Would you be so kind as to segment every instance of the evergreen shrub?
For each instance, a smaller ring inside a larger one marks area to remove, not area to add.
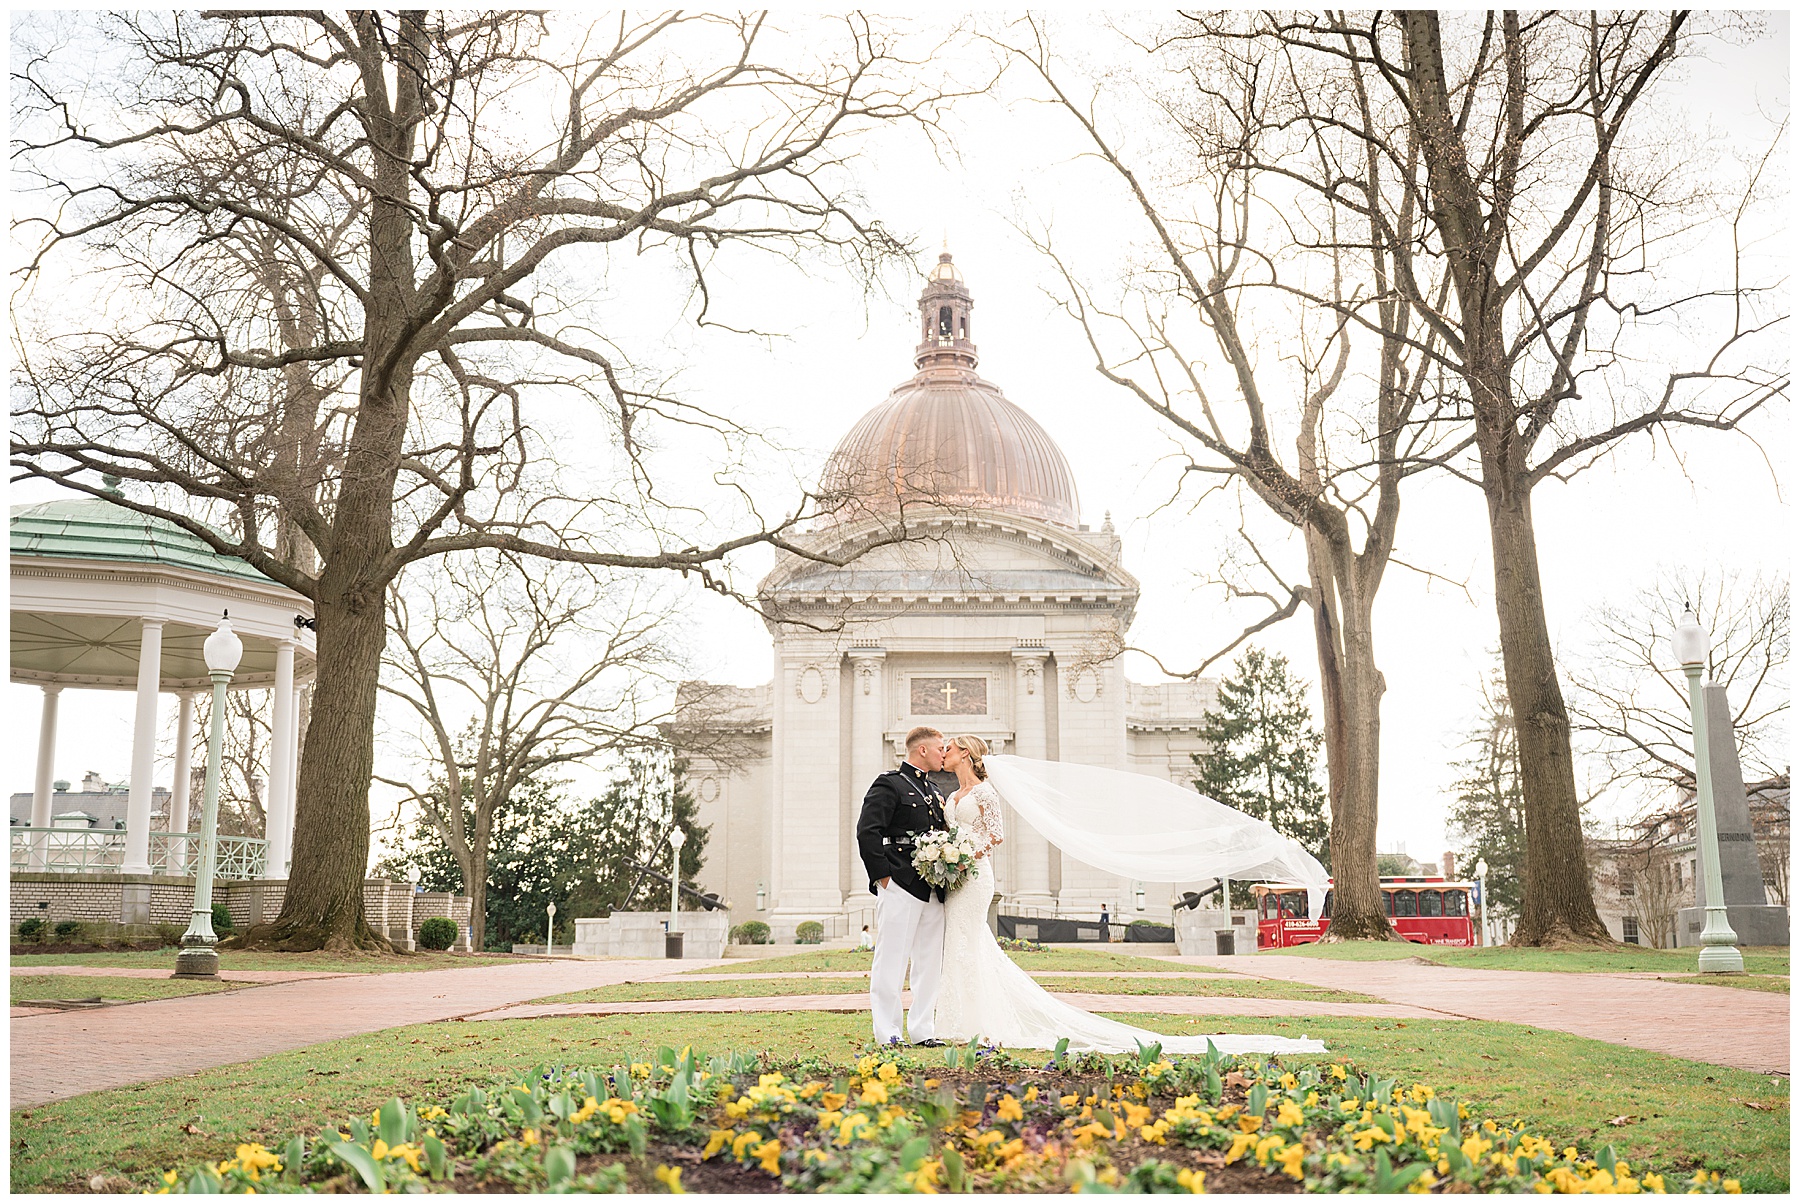
[[[823,925],[817,921],[806,921],[799,924],[796,929],[796,941],[800,944],[816,944],[821,943],[824,935]]]
[[[434,917],[424,921],[419,931],[418,944],[426,950],[437,951],[448,950],[455,942],[458,934],[456,925],[452,920],[442,917]]]

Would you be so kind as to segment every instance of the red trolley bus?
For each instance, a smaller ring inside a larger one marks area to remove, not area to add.
[[[1398,933],[1412,943],[1451,946],[1475,946],[1476,936],[1471,903],[1473,882],[1449,881],[1441,877],[1384,877],[1380,882],[1389,918]],[[1334,892],[1326,892],[1322,917],[1310,917],[1307,890],[1294,883],[1259,883],[1251,888],[1256,899],[1259,949],[1283,948],[1315,942],[1329,929]]]

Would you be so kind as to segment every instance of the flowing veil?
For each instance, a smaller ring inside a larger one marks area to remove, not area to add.
[[[1313,855],[1266,823],[1168,781],[1138,773],[1007,755],[988,755],[984,761],[991,783],[1020,818],[1069,856],[1093,867],[1142,881],[1185,882],[1216,878],[1259,878],[1301,885],[1308,891],[1311,915],[1321,915],[1328,873]]]

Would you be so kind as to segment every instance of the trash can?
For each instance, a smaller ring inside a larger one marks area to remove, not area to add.
[[[1216,955],[1235,955],[1235,933],[1231,930],[1221,930],[1215,931],[1216,949]]]
[[[684,932],[665,932],[665,957],[669,959],[683,959],[683,944]]]

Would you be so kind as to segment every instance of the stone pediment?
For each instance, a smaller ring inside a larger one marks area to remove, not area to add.
[[[1013,515],[981,514],[909,516],[908,540],[881,544],[891,531],[890,524],[871,522],[816,533],[814,548],[831,557],[855,557],[840,565],[785,554],[759,587],[758,597],[778,608],[869,602],[1024,601],[1107,603],[1129,612],[1135,607],[1139,583],[1118,563],[1119,540],[1111,531],[1082,532]]]

